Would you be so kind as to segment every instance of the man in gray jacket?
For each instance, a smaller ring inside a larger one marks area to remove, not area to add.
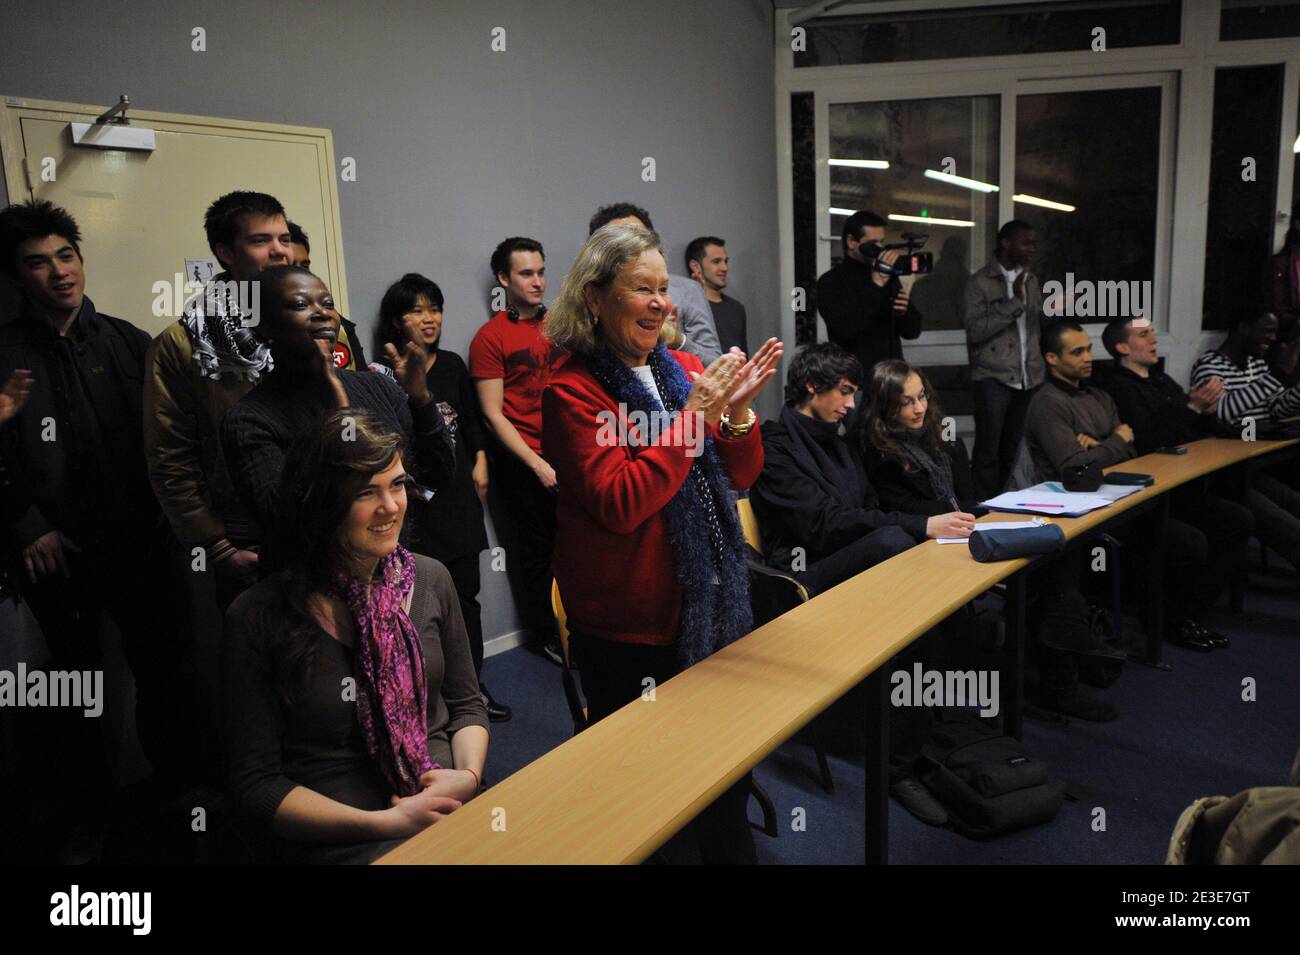
[[[722,351],[710,306],[702,288],[693,278],[669,274],[669,296],[677,309],[679,327],[686,340],[681,349],[698,356],[706,368],[721,355]],[[630,203],[615,203],[599,208],[589,223],[589,235],[610,222],[629,223],[653,231],[654,227],[646,210]]]
[[[1012,467],[1032,394],[1045,378],[1039,340],[1044,311],[1039,279],[1027,270],[1036,250],[1036,233],[1026,221],[1011,220],[1000,229],[994,259],[972,275],[966,289],[964,321],[975,400],[975,442],[972,467],[977,484],[982,494],[993,495],[1002,490]]]

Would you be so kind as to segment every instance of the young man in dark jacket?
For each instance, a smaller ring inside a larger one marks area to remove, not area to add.
[[[1102,335],[1103,344],[1117,362],[1102,385],[1114,399],[1121,417],[1132,426],[1137,453],[1142,454],[1206,437],[1214,432],[1217,405],[1223,393],[1223,381],[1213,377],[1187,392],[1159,368],[1158,339],[1153,324],[1144,318],[1119,318],[1108,323]],[[1191,482],[1171,491],[1171,514],[1178,520],[1198,529],[1208,541],[1206,575],[1199,599],[1204,606],[1211,606],[1242,562],[1256,520],[1250,508],[1205,490],[1201,482]]]
[[[799,350],[791,364],[786,383],[786,403],[778,419],[762,423],[764,463],[762,472],[749,494],[759,524],[766,558],[773,567],[788,570],[815,595],[905,551],[928,537],[969,536],[975,518],[959,512],[929,517],[882,510],[858,454],[840,432],[841,422],[851,411],[864,373],[858,360],[832,343],[818,343]],[[913,776],[913,765],[930,718],[923,709],[901,708],[891,716],[890,790],[898,801],[924,823],[941,826],[948,820],[944,808]],[[895,658],[895,666],[906,669],[919,660],[919,641]]]
[[[165,328],[154,340],[147,355],[144,388],[146,454],[154,492],[185,555],[201,547],[214,590],[196,589],[194,606],[195,620],[208,621],[257,579],[258,559],[251,519],[233,485],[219,442],[220,428],[226,412],[272,368],[270,351],[245,324],[238,301],[222,293],[224,283],[241,283],[243,288],[263,269],[290,261],[290,234],[283,206],[271,195],[240,190],[220,196],[205,211],[204,226],[210,248],[223,269],[207,287],[185,305],[185,315]]]
[[[11,206],[0,214],[0,267],[23,291],[19,317],[0,327],[0,382],[22,369],[30,371],[30,392],[24,406],[0,428],[0,457],[5,461],[5,502],[0,544],[51,652],[50,670],[98,676],[102,690],[101,614],[113,617],[136,682],[137,726],[145,753],[160,774],[184,765],[196,748],[183,728],[188,709],[178,659],[188,634],[175,616],[165,575],[163,520],[148,483],[142,436],[142,383],[148,335],[130,323],[98,312],[87,296],[79,230],[71,215],[45,200]],[[94,788],[94,798],[78,799],[75,813],[92,831],[102,822],[105,797],[115,776],[98,723],[64,706],[48,710],[47,738],[39,732],[50,772],[40,780],[40,795],[82,793],[88,780]]]
[[[791,364],[786,387],[786,403],[778,419],[763,422],[764,470],[749,495],[760,526],[766,559],[772,566],[789,571],[815,595],[931,537],[968,536],[975,520],[969,514],[954,512],[930,517],[881,510],[879,497],[867,477],[862,459],[841,432],[841,423],[854,408],[854,398],[862,380],[862,367],[856,358],[829,342],[801,348]]]

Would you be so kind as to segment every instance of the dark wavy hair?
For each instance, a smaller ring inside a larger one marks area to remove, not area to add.
[[[863,368],[858,358],[832,342],[817,342],[800,348],[796,353],[788,370],[784,394],[786,404],[796,407],[809,399],[807,385],[812,384],[814,394],[821,394],[838,386],[841,380],[846,379],[855,386],[860,387],[863,380]]]
[[[330,591],[333,572],[352,560],[342,528],[356,498],[376,473],[386,470],[405,451],[403,436],[367,410],[351,408],[333,411],[295,441],[288,452],[278,492],[278,511],[274,534],[274,551],[282,569],[279,575],[284,616],[269,647],[272,681],[285,704],[292,703],[311,670],[319,645],[316,636],[317,623],[310,606],[311,595]]]
[[[51,235],[59,235],[68,241],[80,259],[81,233],[75,220],[67,211],[47,200],[34,200],[27,202],[14,204],[0,212],[0,270],[13,277],[17,276],[17,250],[22,243],[31,239],[42,239]]]
[[[898,436],[899,426],[894,422],[900,409],[907,379],[914,373],[919,376],[928,401],[925,423],[922,430],[922,444],[935,456],[948,453],[941,432],[942,409],[937,395],[923,370],[899,359],[879,361],[873,368],[867,388],[868,394],[865,406],[854,421],[852,437],[863,454],[872,446],[883,456],[895,460],[907,471],[914,469],[911,460],[901,447]]]

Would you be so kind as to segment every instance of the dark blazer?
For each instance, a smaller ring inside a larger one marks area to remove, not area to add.
[[[811,450],[816,434],[835,433],[828,423],[802,419],[798,412],[786,404],[778,418],[766,421],[761,425],[764,454],[763,470],[750,492],[750,501],[760,525],[765,559],[773,567],[790,568],[794,546],[804,548],[809,563],[820,560],[877,529],[898,526],[919,542],[926,540],[926,522],[921,516],[892,509],[882,502],[872,481],[866,479],[863,463],[847,438],[836,436],[824,444],[825,455],[841,465],[840,473],[828,473]]]
[[[829,339],[858,358],[867,374],[878,361],[902,357],[901,339],[914,340],[922,334],[923,316],[912,302],[900,316],[893,313],[893,301],[899,286],[892,280],[884,286],[877,286],[872,279],[872,266],[848,257],[819,277],[816,288],[816,306],[826,323]]]
[[[908,471],[893,457],[884,455],[874,447],[869,447],[864,454],[864,461],[871,484],[878,492],[882,508],[912,514],[932,516],[953,511],[952,503],[936,494],[926,473],[920,470]],[[948,451],[953,473],[954,492],[961,510],[978,516],[988,512],[977,505],[981,497],[976,490],[968,455],[963,441],[959,439],[944,446]]]
[[[0,455],[5,461],[4,526],[0,531],[8,548],[19,550],[56,528],[84,547],[102,537],[119,540],[125,529],[131,529],[131,541],[139,540],[142,527],[152,529],[159,513],[147,479],[142,437],[143,361],[150,337],[129,322],[99,312],[87,296],[67,337],[61,340],[44,317],[26,302],[18,316],[0,327],[0,385],[19,367],[33,371],[33,390],[22,411],[0,429]]]

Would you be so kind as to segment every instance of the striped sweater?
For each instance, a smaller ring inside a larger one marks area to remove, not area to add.
[[[1274,422],[1300,415],[1300,385],[1287,389],[1270,371],[1267,363],[1263,358],[1249,357],[1247,369],[1241,369],[1219,351],[1209,351],[1199,357],[1192,368],[1190,383],[1193,388],[1215,377],[1223,381],[1223,394],[1218,404],[1217,417],[1222,424],[1237,426],[1248,416],[1260,423]]]

